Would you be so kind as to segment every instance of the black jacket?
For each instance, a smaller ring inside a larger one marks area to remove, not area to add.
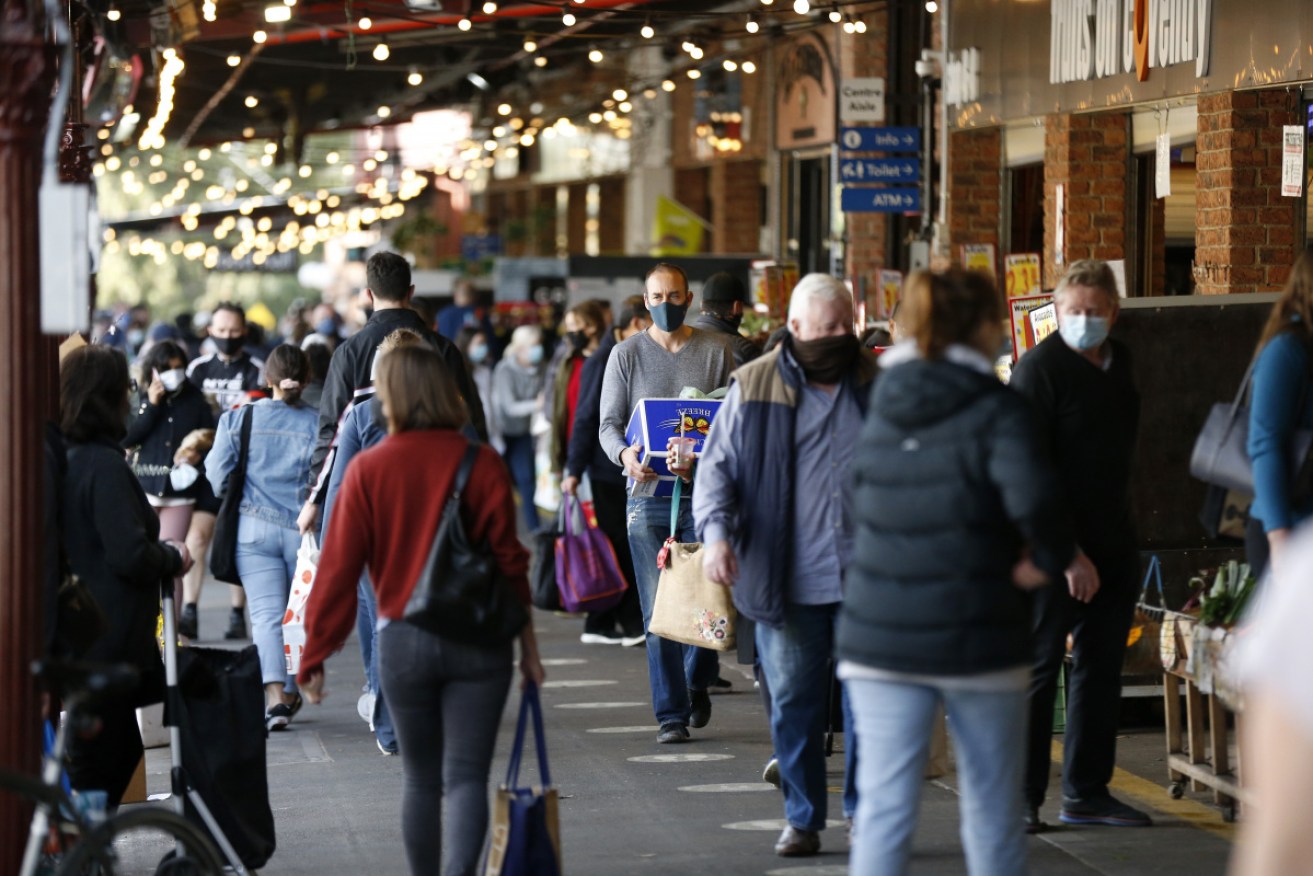
[[[866,666],[893,671],[939,675],[967,675],[1030,664],[1031,598],[1012,583],[1012,568],[1028,548],[1035,563],[1057,581],[1074,555],[1074,543],[1056,478],[1041,446],[1029,404],[991,375],[942,360],[916,360],[891,367],[877,381],[853,465],[856,536],[853,562],[848,571],[837,641],[838,657]]]
[[[573,431],[569,442],[565,472],[568,476],[581,477],[586,471],[592,480],[624,485],[625,479],[623,470],[611,462],[602,448],[599,437],[601,389],[608,361],[617,343],[613,332],[607,332],[596,351],[585,362],[580,374],[580,384]]]
[[[730,338],[736,367],[740,367],[762,355],[762,348],[757,344],[744,336],[728,321],[709,313],[701,313],[688,323],[695,328],[724,335]]]
[[[450,341],[432,331],[415,311],[408,308],[387,308],[373,313],[363,328],[343,343],[334,351],[324,385],[320,406],[319,436],[311,460],[310,471],[312,488],[317,481],[331,445],[342,413],[354,397],[356,390],[371,386],[373,381],[373,364],[377,348],[387,336],[398,329],[409,329],[423,336],[431,347],[440,353],[456,382],[457,388],[466,403],[472,424],[481,440],[487,441],[487,427],[480,397],[467,369],[464,358],[457,347]]]
[[[176,575],[183,565],[178,551],[159,542],[159,521],[118,446],[108,443],[70,444],[67,449],[68,468],[63,482],[62,509],[65,549],[70,570],[86,584],[107,616],[108,631],[84,656],[90,662],[131,662],[144,672],[143,688],[133,699],[136,705],[159,699],[162,666],[154,635],[159,610],[161,581]]]
[[[196,483],[180,493],[171,486],[168,474],[173,466],[173,458],[183,440],[194,430],[216,428],[212,409],[201,390],[190,382],[184,382],[176,394],[166,394],[159,405],[150,404],[147,393],[143,391],[136,417],[129,427],[121,446],[130,451],[136,449],[131,458],[132,467],[146,493],[163,498],[195,498],[199,491],[199,481],[204,479],[203,472]]]

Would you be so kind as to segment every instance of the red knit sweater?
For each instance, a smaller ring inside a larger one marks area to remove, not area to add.
[[[306,610],[307,641],[298,678],[303,681],[343,644],[355,625],[357,583],[363,568],[367,567],[377,596],[379,617],[401,620],[414,583],[422,570],[468,440],[452,430],[418,430],[393,435],[355,457],[347,470],[324,542],[317,575]],[[529,601],[528,554],[516,535],[517,516],[508,472],[496,452],[485,445],[479,452],[461,503],[463,525],[472,545],[487,544],[505,578],[527,605]]]

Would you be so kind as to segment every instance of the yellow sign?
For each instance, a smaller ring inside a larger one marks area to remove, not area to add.
[[[656,257],[698,254],[703,251],[703,241],[708,224],[699,216],[678,202],[664,196],[658,196],[652,234],[656,241],[651,254]]]
[[[1008,299],[1042,294],[1040,255],[1032,253],[1022,253],[1005,256],[1005,291]]]

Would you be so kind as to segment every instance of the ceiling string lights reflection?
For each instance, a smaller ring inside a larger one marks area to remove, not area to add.
[[[185,64],[175,49],[169,48],[163,51],[162,56],[165,62],[159,74],[158,87],[158,101],[155,115],[151,118],[138,143],[140,149],[158,149],[164,146],[163,130],[170,117],[174,104],[176,79],[183,71]]]

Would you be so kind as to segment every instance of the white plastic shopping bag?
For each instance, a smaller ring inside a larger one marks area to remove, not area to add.
[[[294,676],[298,672],[306,640],[305,625],[305,609],[315,581],[320,553],[315,536],[307,532],[303,537],[297,556],[297,563],[291,585],[289,599],[282,623],[285,657],[287,672]]]

